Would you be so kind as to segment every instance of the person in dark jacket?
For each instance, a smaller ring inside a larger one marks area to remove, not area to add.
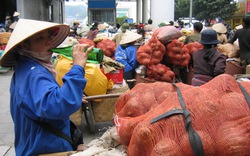
[[[216,31],[212,30],[203,30],[201,34],[201,38],[200,43],[203,44],[204,48],[193,53],[192,56],[194,71],[194,76],[192,80],[192,85],[195,86],[199,86],[209,81],[215,77],[225,72],[226,62],[226,56],[215,49],[215,48],[219,42],[219,40],[217,40],[217,35]]]
[[[232,39],[229,40],[228,43],[233,43],[238,39],[239,46],[240,50],[240,57],[242,66],[245,67],[250,64],[250,15],[244,15],[243,19],[243,23],[242,24],[243,28],[241,29],[236,30],[236,32]]]

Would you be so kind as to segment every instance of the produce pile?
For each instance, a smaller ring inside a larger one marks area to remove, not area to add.
[[[131,90],[121,95],[115,105],[115,123],[120,142],[127,147],[127,156],[143,155],[145,156],[168,155],[173,155],[177,156],[186,155],[194,155],[189,139],[189,136],[185,126],[185,119],[183,114],[176,114],[162,119],[154,123],[150,123],[151,120],[171,110],[182,109],[175,88],[171,83],[159,82],[153,83],[139,83]],[[176,84],[180,89],[186,105],[186,109],[190,112],[191,121],[193,128],[197,133],[201,139],[204,155],[219,155],[223,156],[234,155],[249,155],[250,147],[250,109],[247,102],[234,77],[227,74],[222,74],[205,84],[199,87],[195,87],[181,83]],[[250,82],[240,82],[249,95],[250,93]]]
[[[172,66],[181,67],[187,67],[191,57],[191,53],[197,50],[202,49],[202,45],[197,42],[184,45],[181,41],[177,40],[183,35],[178,29],[173,26],[164,26],[159,28],[153,33],[152,37],[147,44],[143,45],[138,49],[137,54],[137,60],[141,65],[145,65],[147,68],[146,74],[148,79],[151,79],[159,81],[173,82],[175,77],[175,73],[171,69]]]
[[[113,56],[114,58],[114,54],[116,49],[116,43],[113,41],[107,38],[101,39],[100,38],[98,42],[95,42],[91,40],[84,38],[80,38],[82,39],[78,39],[78,42],[81,44],[88,44],[97,48],[101,49],[104,53],[104,55],[112,58]]]
[[[105,55],[112,58],[113,56],[114,58],[114,54],[116,50],[116,44],[115,42],[110,40],[111,39],[103,39],[95,45],[97,46],[95,47],[102,49]]]

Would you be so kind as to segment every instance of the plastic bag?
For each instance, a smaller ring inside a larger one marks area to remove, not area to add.
[[[104,94],[106,94],[108,85],[108,80],[106,76],[101,72],[100,68],[93,64],[89,63],[87,63],[85,67],[85,78],[87,79],[87,83],[85,89],[84,88],[84,93],[88,96]],[[55,65],[55,69],[57,73],[56,80],[59,84],[61,87],[63,83],[62,81],[62,77],[71,69],[72,65],[72,60],[69,59],[61,55],[59,55]]]

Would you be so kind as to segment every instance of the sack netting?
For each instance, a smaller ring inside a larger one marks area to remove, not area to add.
[[[170,83],[162,82],[155,82],[153,83],[139,83],[131,90],[121,95],[118,99],[115,105],[115,113],[116,115],[114,119],[120,142],[127,147],[127,152],[128,156],[136,156],[140,155],[147,156],[171,155],[178,156],[187,156],[194,155],[185,125],[185,120],[182,114],[173,115],[162,119],[154,123],[150,123],[151,120],[169,111],[177,109],[182,109],[176,92],[176,88]],[[250,155],[250,109],[246,100],[235,79],[230,75],[226,74],[222,74],[205,84],[199,87],[192,86],[181,83],[176,84],[179,88],[182,94],[187,109],[190,113],[191,122],[194,129],[201,139],[204,155],[220,155],[224,156],[235,155]],[[240,82],[245,89],[250,95],[250,82]]]

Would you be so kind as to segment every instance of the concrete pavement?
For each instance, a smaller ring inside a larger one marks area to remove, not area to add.
[[[11,79],[13,72],[13,70],[11,70],[5,73],[0,72],[0,126],[0,156],[14,156],[15,154],[14,141],[14,126],[10,113],[10,99],[9,88]],[[89,132],[91,131],[89,129],[86,125],[85,119],[83,114],[83,116],[81,130],[82,130],[84,139],[84,143],[86,144],[95,139],[99,137],[107,130],[109,126],[113,126],[114,125],[110,122],[100,123],[95,123],[95,130],[94,134]]]
[[[14,126],[10,113],[9,102],[10,104],[10,98],[9,89],[11,77],[13,73],[13,70],[10,71],[5,73],[1,71],[0,74],[0,126],[0,156],[13,156],[15,155],[14,148]]]

